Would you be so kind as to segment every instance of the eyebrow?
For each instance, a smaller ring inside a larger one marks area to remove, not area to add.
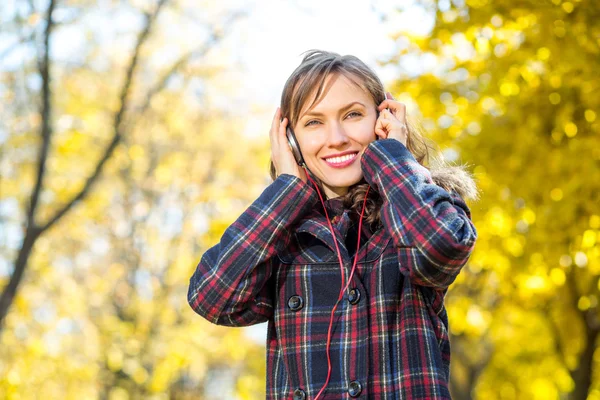
[[[353,102],[348,104],[340,109],[340,113],[348,109],[357,104],[362,106],[362,107],[366,108],[366,107],[363,103],[356,101]],[[309,116],[321,116],[325,115],[323,113],[311,111],[312,112],[308,112],[303,115],[302,118]]]

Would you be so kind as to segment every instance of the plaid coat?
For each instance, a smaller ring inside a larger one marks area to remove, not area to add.
[[[450,348],[447,316],[444,299],[448,286],[453,282],[473,250],[477,234],[464,198],[474,197],[474,182],[461,166],[436,172],[441,180],[436,184],[431,171],[420,165],[404,145],[395,139],[373,141],[365,150],[360,161],[365,180],[383,197],[382,224],[375,232],[363,231],[367,236],[358,253],[359,260],[352,281],[337,308],[333,323],[330,350],[332,369],[330,380],[320,399],[448,399]],[[219,243],[205,252],[190,279],[188,301],[194,311],[214,324],[240,327],[268,321],[266,345],[267,359],[266,399],[313,399],[324,384],[327,376],[326,342],[331,311],[339,295],[342,279],[335,246],[315,190],[294,175],[282,174],[225,231]],[[345,281],[349,278],[353,260],[344,240],[352,224],[345,210],[336,223],[336,237],[343,258]]]

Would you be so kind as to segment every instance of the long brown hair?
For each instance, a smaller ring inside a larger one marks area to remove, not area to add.
[[[280,107],[282,115],[288,117],[288,126],[295,126],[299,118],[299,114],[311,94],[317,88],[316,93],[309,108],[316,104],[324,94],[323,90],[326,79],[330,74],[342,74],[358,86],[371,95],[376,106],[385,100],[385,92],[383,84],[377,76],[364,62],[352,55],[346,55],[342,56],[336,53],[320,50],[308,50],[300,64],[289,77],[283,88]],[[426,167],[431,161],[439,162],[435,155],[435,146],[424,138],[417,125],[409,120],[407,124],[408,131],[407,140],[407,148],[421,165]],[[342,196],[344,207],[350,209],[353,217],[359,216],[368,184],[363,177],[359,182],[349,187],[347,195]],[[383,201],[379,193],[370,188],[365,211],[365,222],[371,225],[371,229],[375,230],[381,223],[380,212]],[[274,165],[271,159],[270,164],[270,175],[273,180],[278,176]],[[322,182],[315,176],[311,174],[323,194],[324,192]]]

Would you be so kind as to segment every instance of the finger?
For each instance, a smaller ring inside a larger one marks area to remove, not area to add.
[[[287,117],[284,117],[279,126],[279,137],[285,139],[286,137],[286,129],[288,125],[288,121]]]
[[[408,130],[407,124],[406,123],[402,121],[398,121],[400,129],[401,129],[405,132],[409,131]]]
[[[380,128],[376,128],[375,131],[376,135],[384,139],[387,138],[387,132]]]
[[[377,108],[378,108],[379,111],[383,111],[382,110],[390,107],[392,101],[395,101],[390,99],[386,99],[380,103]]]
[[[387,109],[382,110],[381,114],[384,119],[391,119],[392,115],[393,115],[391,111],[390,110],[386,108]]]
[[[394,100],[386,99],[377,108],[381,111],[387,108],[401,121],[405,118],[406,112],[406,108],[404,104]]]
[[[380,131],[385,133],[387,137],[387,132],[389,131],[390,125],[390,121],[382,118],[378,119],[375,126],[375,131]]]
[[[381,112],[381,110],[386,108],[393,109],[405,108],[404,104],[392,99],[385,99],[385,100],[381,102],[378,106],[378,108]]]
[[[381,113],[381,119],[386,122],[386,127],[392,123],[396,122],[400,122],[395,116],[389,109],[383,109]]]
[[[404,124],[406,124],[406,107],[404,104],[400,103],[398,103],[399,107],[394,114],[398,120]]]
[[[280,119],[280,115],[281,111],[279,107],[277,107],[275,113],[273,117],[272,124],[271,128],[276,128],[278,127],[278,123]]]
[[[386,92],[386,99],[390,99],[392,100],[394,99],[391,93],[392,92],[387,91],[389,92]]]
[[[284,151],[288,151],[291,152],[291,149],[288,142],[286,133],[288,125],[288,120],[286,116],[281,122],[279,129],[278,136],[278,140],[281,145],[285,147]]]
[[[277,108],[273,118],[271,127],[270,132],[270,137],[272,144],[277,144],[278,142],[278,138],[276,137],[276,133],[279,127],[280,112],[280,108],[278,106]]]

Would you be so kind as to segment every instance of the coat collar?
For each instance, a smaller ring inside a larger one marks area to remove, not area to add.
[[[327,220],[323,214],[321,209],[317,208],[307,215],[299,224],[296,229],[296,233],[308,233],[320,240],[332,251],[335,256],[335,260],[337,260],[337,254],[335,244]],[[371,262],[379,258],[391,238],[382,227],[375,231],[368,240],[359,250],[359,258],[358,263],[362,263]],[[338,230],[334,228],[338,246],[344,262],[350,261],[344,238]],[[341,217],[349,219],[348,214],[344,212]]]

